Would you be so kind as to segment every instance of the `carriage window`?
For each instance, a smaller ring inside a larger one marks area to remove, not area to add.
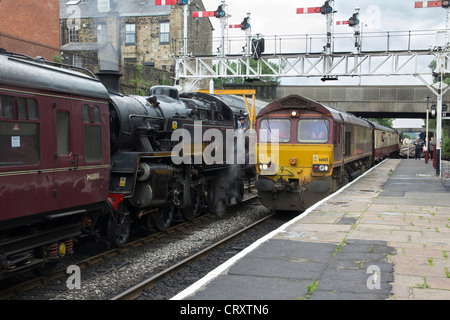
[[[83,112],[84,134],[84,138],[85,160],[88,162],[102,161],[102,142],[101,127],[100,108],[97,106],[83,105]]]
[[[36,99],[0,95],[0,166],[7,166],[30,165],[39,163],[40,154],[39,147],[39,123],[27,120],[38,120],[38,105]]]
[[[98,106],[94,106],[94,121],[95,123],[99,123],[101,122],[100,119],[100,110]]]
[[[39,163],[39,123],[10,122],[0,121],[0,167],[5,166],[30,165]]]
[[[39,118],[38,113],[37,101],[34,99],[18,97],[18,118],[21,119],[31,120],[35,120]]]
[[[291,123],[289,119],[265,119],[261,121],[260,128],[260,142],[268,142],[272,141],[285,142],[289,142],[290,140]]]
[[[70,113],[62,111],[56,111],[56,119],[57,141],[57,155],[69,155],[71,151],[70,148]]]
[[[18,119],[27,119],[27,103],[26,98],[18,98]]]
[[[13,106],[13,97],[11,96],[0,96],[0,117],[13,119],[12,118],[14,117]]]
[[[83,105],[82,113],[83,115],[83,122],[88,122],[88,123],[90,122],[89,111],[89,105]]]
[[[329,124],[328,120],[320,119],[300,119],[298,126],[298,141],[302,143],[325,143],[328,141],[329,131]]]

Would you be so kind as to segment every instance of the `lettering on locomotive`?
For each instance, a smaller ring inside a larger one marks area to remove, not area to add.
[[[329,157],[325,155],[313,155],[313,163],[328,163],[329,161]]]
[[[98,180],[100,179],[100,175],[97,171],[97,173],[87,174],[86,179],[88,180],[86,181]]]

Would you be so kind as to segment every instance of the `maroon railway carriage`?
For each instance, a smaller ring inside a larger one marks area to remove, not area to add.
[[[329,107],[327,107],[334,120],[334,128],[331,130],[334,135],[334,167],[336,168],[335,175],[345,173],[345,181],[347,176],[351,179],[359,175],[371,166],[372,146],[372,134],[371,127],[368,122],[351,114]]]
[[[378,161],[387,157],[392,156],[398,156],[400,148],[400,135],[398,131],[392,128],[386,127],[374,122],[369,121],[372,127],[373,137],[373,161]]]
[[[65,254],[72,247],[72,237],[81,233],[81,216],[93,210],[102,210],[107,203],[110,160],[109,117],[108,105],[109,95],[104,86],[95,78],[70,70],[49,66],[37,61],[32,61],[6,54],[0,54],[0,280],[2,274],[42,264]]]

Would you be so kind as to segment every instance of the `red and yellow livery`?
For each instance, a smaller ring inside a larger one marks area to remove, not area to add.
[[[256,122],[256,128],[258,135],[257,155],[259,176],[256,185],[263,205],[274,210],[303,210],[336,190],[361,174],[375,162],[392,154],[399,153],[399,134],[396,130],[382,126],[300,96],[292,95],[271,103],[259,112]]]

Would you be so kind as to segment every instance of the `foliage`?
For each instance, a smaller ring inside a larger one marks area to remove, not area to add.
[[[214,86],[217,88],[223,88],[224,85],[229,84],[244,84],[245,79],[241,78],[222,78],[218,79],[214,79]],[[268,74],[273,74],[273,70],[279,70],[279,66],[275,63],[269,62],[271,68],[264,63],[261,64],[262,72]],[[235,62],[229,63],[229,69],[236,71],[240,68],[242,74],[246,73],[247,69],[247,65],[243,64],[239,65]],[[258,61],[251,59],[250,62],[250,68],[256,70],[258,67]],[[275,77],[270,77],[263,80],[275,82],[278,84],[281,84],[280,78]],[[233,74],[231,70],[227,70],[227,75],[231,75]],[[218,65],[214,65],[213,68],[216,69]]]
[[[61,63],[63,62],[62,55],[58,53],[55,53],[53,57],[53,61],[57,63]]]
[[[157,79],[153,78],[153,79],[146,75],[144,68],[146,68],[141,64],[136,64],[133,66],[135,69],[134,78],[128,81],[124,80],[121,81],[122,85],[122,92],[129,94],[144,95],[148,95],[150,88],[155,85],[172,85],[172,81],[171,78],[162,73],[159,74]]]
[[[393,123],[394,119],[392,118],[370,118],[367,120],[374,122],[375,122],[381,125],[392,128],[393,127]]]

